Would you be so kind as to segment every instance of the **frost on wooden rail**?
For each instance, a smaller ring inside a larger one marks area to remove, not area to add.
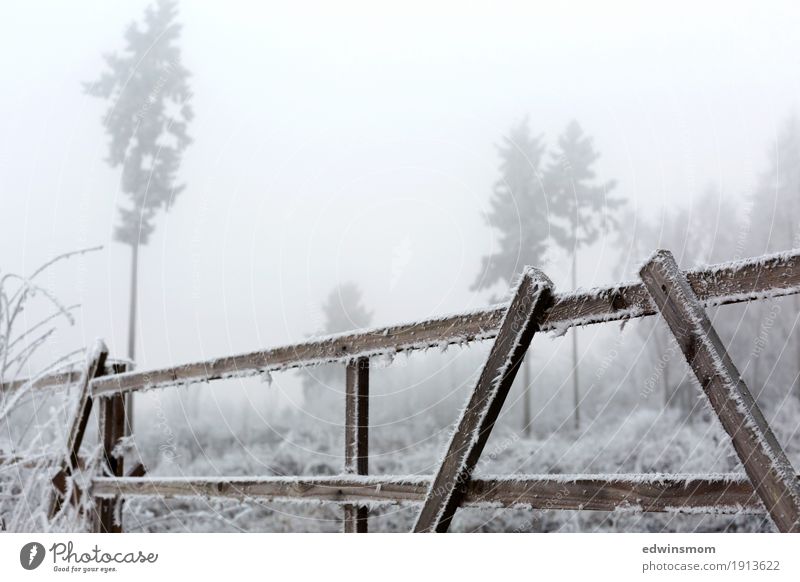
[[[462,507],[520,508],[538,510],[588,510],[611,511],[622,509],[634,511],[729,514],[740,513],[762,514],[764,508],[745,474],[680,475],[652,474],[560,475],[521,475],[473,477],[468,483]],[[355,504],[370,506],[418,504],[423,502],[430,488],[431,477],[415,475],[396,476],[388,475],[365,476],[355,475],[333,476],[273,477],[157,478],[95,478],[92,493],[96,497],[218,498],[312,503]]]
[[[800,533],[800,490],[794,470],[709,319],[702,305],[669,251],[662,250],[656,252],[641,269],[641,277],[695,375],[723,427],[730,437],[734,448],[755,490],[779,531]]]
[[[393,326],[351,332],[309,340],[302,343],[150,371],[132,372],[96,380],[92,383],[94,395],[141,390],[227,378],[261,374],[265,372],[335,362],[344,362],[355,357],[366,357],[490,339],[495,336],[507,306],[498,306]],[[710,266],[686,272],[691,287],[704,305],[719,305],[792,294],[800,292],[800,250]],[[612,286],[555,295],[554,303],[541,324],[541,331],[563,330],[568,327],[654,315],[655,310],[643,285],[637,281]]]

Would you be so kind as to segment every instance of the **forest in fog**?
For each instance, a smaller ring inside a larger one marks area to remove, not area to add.
[[[525,265],[540,268],[562,293],[637,280],[640,266],[658,249],[670,249],[683,270],[800,248],[800,118],[793,112],[797,97],[777,84],[758,110],[746,91],[726,110],[730,86],[757,77],[759,71],[698,75],[685,84],[713,94],[701,113],[671,116],[696,95],[672,93],[666,101],[648,105],[663,79],[697,58],[690,47],[708,48],[693,29],[687,50],[652,49],[663,73],[631,81],[638,57],[612,40],[599,48],[632,60],[602,74],[632,83],[592,101],[574,96],[597,84],[590,50],[581,41],[546,65],[503,33],[505,20],[489,22],[480,46],[454,32],[453,52],[417,54],[368,27],[353,42],[377,45],[375,55],[344,43],[331,54],[280,34],[281,13],[267,42],[253,23],[216,22],[213,14],[168,0],[104,9],[118,26],[94,26],[55,87],[30,78],[31,93],[70,96],[25,115],[44,124],[62,108],[72,113],[41,135],[29,127],[20,150],[0,149],[0,188],[4,201],[0,291],[0,530],[80,531],[85,512],[72,507],[51,522],[46,508],[54,464],[60,462],[77,390],[35,389],[33,380],[52,372],[79,371],[95,336],[107,339],[110,361],[148,370],[506,304]],[[509,394],[475,475],[741,474],[739,460],[663,319],[656,316],[537,333]],[[128,401],[133,432],[119,444],[127,467],[142,463],[151,477],[339,475],[344,465],[345,367],[339,362],[135,393]],[[370,359],[369,475],[419,476],[435,474],[460,413],[486,361],[491,341],[470,341]],[[795,468],[800,465],[800,295],[708,308],[709,317]],[[126,531],[341,531],[341,507],[326,503],[141,497],[126,500],[121,510]],[[772,531],[768,516],[748,514],[563,511],[486,507],[458,510],[451,532],[656,531]],[[370,531],[409,531],[419,506],[378,504],[370,508]],[[101,457],[95,422],[88,425],[75,488]],[[23,136],[8,106],[0,129]],[[20,90],[12,105],[22,111],[31,97]],[[753,22],[753,37],[766,44],[766,31]]]

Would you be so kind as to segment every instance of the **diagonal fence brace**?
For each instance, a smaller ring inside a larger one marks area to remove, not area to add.
[[[640,270],[640,276],[658,310],[662,314],[685,357],[728,435],[754,489],[780,532],[800,532],[800,488],[792,466],[726,350],[697,297],[669,251],[659,249]]]
[[[78,402],[67,433],[65,457],[61,462],[60,469],[53,480],[54,486],[51,492],[48,515],[51,520],[57,514],[61,507],[67,479],[79,464],[78,456],[92,408],[92,399],[90,391],[90,381],[103,372],[108,354],[108,350],[103,340],[97,340],[87,358],[86,365],[82,371],[78,384]],[[59,484],[63,484],[64,492],[60,488]]]
[[[414,532],[446,532],[456,511],[463,501],[473,471],[484,448],[512,385],[518,369],[546,311],[553,304],[552,283],[544,274],[531,267],[526,267],[517,286],[510,305],[499,326],[499,330],[488,357],[450,441],[447,451],[431,484],[414,528]]]

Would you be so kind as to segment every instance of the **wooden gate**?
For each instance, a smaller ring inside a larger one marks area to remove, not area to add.
[[[95,531],[122,531],[121,523],[114,519],[124,498],[134,496],[191,496],[321,501],[342,505],[344,532],[367,532],[369,502],[421,503],[414,532],[446,532],[457,508],[486,505],[537,509],[604,510],[631,507],[646,511],[708,511],[734,513],[743,509],[766,512],[780,532],[800,532],[800,481],[705,313],[704,308],[800,293],[800,251],[775,254],[683,272],[668,251],[658,251],[641,267],[640,281],[570,293],[556,293],[545,275],[532,267],[523,270],[509,305],[405,324],[314,339],[303,343],[150,371],[103,370],[104,347],[96,346],[81,376],[47,376],[34,383],[40,388],[78,381],[85,387],[84,405],[78,408],[70,439],[61,473],[67,476],[94,401],[100,401],[99,425],[106,457],[105,473],[94,478],[90,494],[96,499]],[[506,478],[483,479],[472,474],[535,332],[656,315],[663,317],[733,445],[745,471],[745,476],[583,475],[511,475]],[[326,363],[342,363],[346,371],[345,464],[342,475],[251,478],[151,478],[139,466],[123,478],[122,458],[114,455],[116,444],[124,433],[124,394],[302,367]],[[369,360],[375,356],[454,343],[494,340],[490,353],[433,477],[368,476],[368,444]],[[55,488],[53,508],[62,502]],[[14,389],[19,383],[3,385],[4,390]]]

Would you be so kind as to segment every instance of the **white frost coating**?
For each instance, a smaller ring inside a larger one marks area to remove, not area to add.
[[[746,474],[740,473],[675,474],[660,473],[607,473],[603,474],[545,474],[541,475],[519,474],[493,475],[475,475],[476,479],[513,483],[534,483],[538,482],[575,483],[581,481],[601,481],[611,483],[628,483],[662,485],[671,482],[682,482],[685,487],[697,482],[706,480],[715,481],[721,481],[727,483],[742,483],[748,480]]]
[[[415,474],[397,475],[359,475],[343,473],[338,475],[271,476],[261,477],[226,476],[197,478],[189,477],[135,477],[99,478],[94,481],[100,484],[129,485],[154,484],[177,485],[193,483],[214,486],[220,485],[279,484],[290,485],[294,483],[339,484],[343,481],[359,486],[406,485],[428,485],[432,476]],[[474,477],[481,480],[514,483],[535,483],[540,482],[571,483],[582,481],[624,482],[662,484],[669,482],[682,482],[689,484],[699,481],[722,481],[726,483],[743,483],[749,481],[746,473],[686,473],[680,474],[658,473],[577,473],[573,474],[487,474]]]
[[[126,453],[135,449],[136,445],[135,440],[133,435],[123,437],[119,438],[117,442],[111,452],[112,456],[122,456]]]
[[[750,507],[746,507],[739,504],[728,504],[721,506],[696,506],[682,507],[670,506],[663,508],[667,512],[696,515],[719,515],[764,513]]]
[[[558,322],[547,326],[544,331],[550,332],[552,338],[563,337],[571,327],[580,327],[608,321],[615,321],[622,320],[622,326],[629,319],[636,317],[641,314],[641,308],[636,306],[625,309],[618,309],[604,317],[596,315],[590,315],[583,317],[574,317],[568,321]]]
[[[396,352],[392,351],[389,351],[371,359],[371,365],[379,369],[384,368],[388,368],[394,363]]]

